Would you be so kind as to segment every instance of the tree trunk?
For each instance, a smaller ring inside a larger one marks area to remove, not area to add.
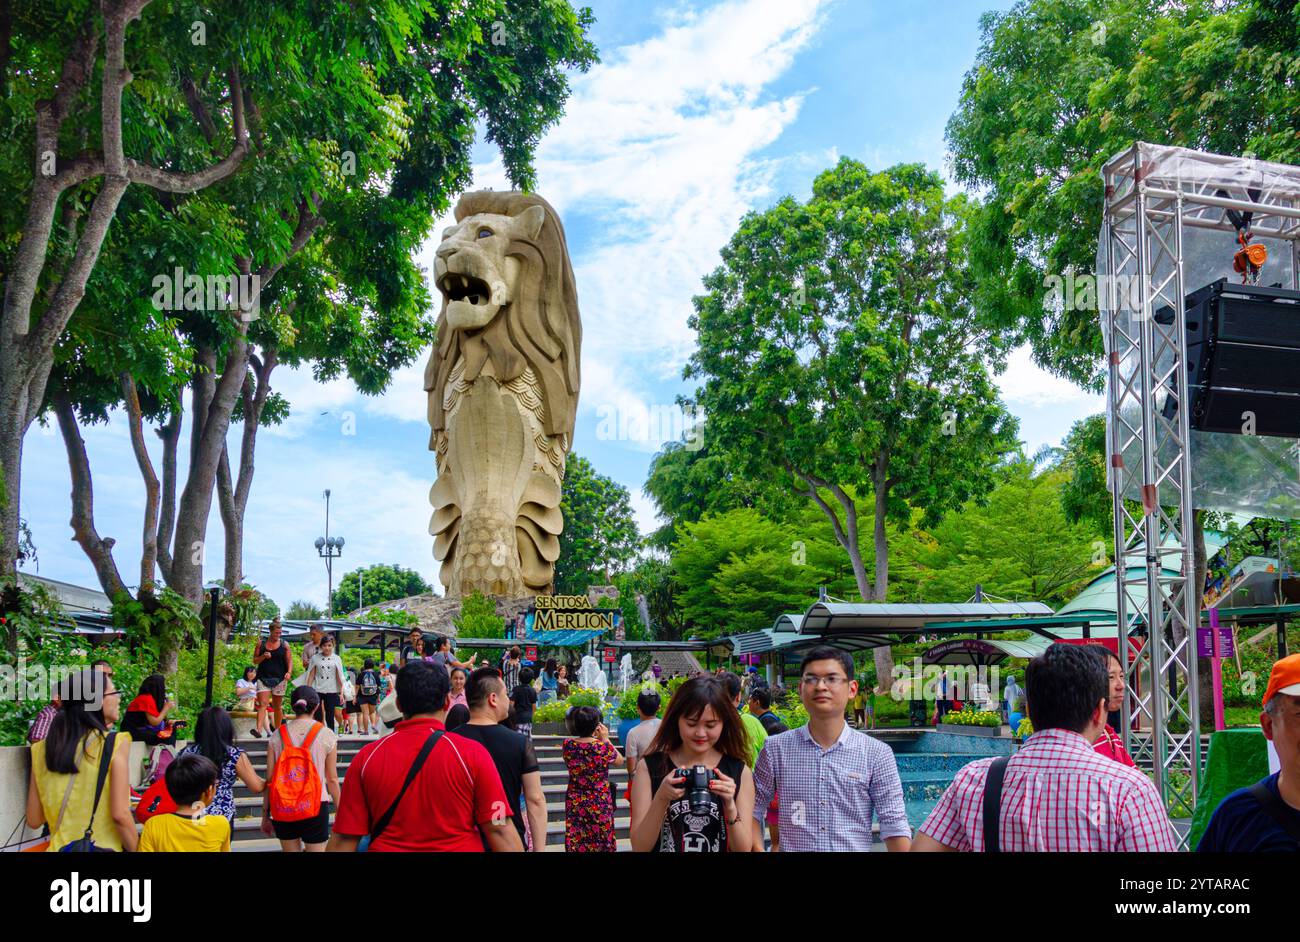
[[[142,531],[142,549],[139,587],[141,591],[151,591],[155,583],[155,574],[157,555],[157,532],[159,512],[160,486],[144,441],[143,416],[135,383],[129,372],[122,372],[121,379],[125,407],[127,412],[130,437],[140,473],[144,481],[146,501]]]
[[[842,487],[819,479],[810,474],[791,470],[810,488],[802,494],[813,499],[830,521],[836,539],[849,557],[860,597],[864,601],[884,601],[887,582],[881,582],[874,587],[869,580],[860,549],[857,510],[854,501]],[[883,687],[887,689],[892,685],[894,664],[891,647],[887,645],[872,649],[877,676],[877,688]],[[819,493],[819,487],[830,490],[844,511],[843,523],[836,511]],[[882,572],[887,576],[887,558],[888,548],[886,542],[884,554],[877,549],[876,567],[877,577]],[[883,529],[883,517],[878,516],[876,528]]]
[[[242,334],[232,340],[221,377],[206,408],[201,430],[192,436],[192,461],[178,507],[172,555],[172,571],[169,586],[198,608],[202,603],[206,528],[219,465],[234,405],[242,386],[247,364],[247,343]],[[196,410],[195,420],[196,428],[200,421]]]
[[[245,514],[254,473],[256,441],[262,413],[270,391],[269,378],[278,360],[277,348],[269,347],[261,358],[251,353],[248,360],[253,370],[246,377],[242,388],[243,424],[238,479],[233,482],[227,450],[223,449],[218,467],[217,483],[219,503],[225,534],[225,585],[228,591],[236,591],[243,584],[242,553]]]
[[[887,600],[889,567],[889,550],[886,526],[886,518],[888,502],[887,467],[887,458],[883,453],[877,459],[873,475],[873,538],[875,561],[874,601],[883,602]],[[892,689],[894,662],[891,646],[874,648],[873,654],[876,667],[878,689]]]
[[[70,522],[74,535],[73,539],[81,546],[95,569],[102,588],[111,600],[128,591],[112,557],[113,538],[100,538],[94,523],[93,486],[84,440],[80,434],[71,402],[63,392],[54,398],[53,404],[66,447],[72,483],[72,517]]]
[[[163,444],[161,495],[161,506],[155,543],[158,567],[165,583],[171,584],[171,555],[170,546],[174,528],[176,500],[177,456],[183,416],[183,401],[178,401],[166,424],[156,431]]]

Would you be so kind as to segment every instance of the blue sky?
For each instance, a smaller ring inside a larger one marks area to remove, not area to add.
[[[739,0],[661,4],[635,0],[588,0],[598,19],[593,32],[603,63],[575,79],[566,115],[538,151],[538,189],[560,212],[570,239],[584,327],[581,398],[574,450],[629,488],[643,532],[655,527],[653,504],[640,492],[653,453],[681,431],[671,411],[694,340],[687,324],[691,299],[742,215],[789,194],[804,199],[815,176],[846,154],[879,169],[903,161],[922,161],[948,174],[943,131],[978,47],[980,13],[1012,5],[1006,0],[946,0],[925,5],[880,0]],[[318,385],[307,373],[277,368],[271,386],[289,399],[294,413],[284,426],[261,431],[246,523],[245,576],[283,606],[298,597],[324,603],[327,577],[311,542],[324,531],[322,490],[332,489],[331,530],[348,540],[336,575],[360,565],[391,561],[416,569],[435,585],[427,495],[435,475],[425,419],[422,358],[396,374],[383,397],[361,397],[347,380]],[[37,428],[27,438],[22,505],[39,549],[39,574],[86,585],[97,582],[68,525],[70,483],[62,441],[54,430]],[[120,416],[84,432],[95,478],[98,531],[117,540],[116,557],[128,584],[137,581],[143,489]],[[998,382],[1029,449],[1059,443],[1073,421],[1102,409],[1101,399],[1038,371],[1020,350]],[[487,145],[476,148],[475,187],[507,188],[498,155]],[[206,553],[208,578],[221,577],[222,532],[214,503]],[[612,439],[601,431],[621,424],[628,432]],[[240,447],[238,427],[230,435],[232,454]],[[421,252],[427,270],[436,243]]]

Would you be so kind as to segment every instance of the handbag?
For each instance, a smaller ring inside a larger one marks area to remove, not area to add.
[[[59,852],[72,853],[97,852],[113,852],[108,848],[100,848],[95,845],[92,834],[97,809],[109,771],[114,750],[117,731],[109,733],[104,743],[100,758],[94,799],[86,829],[82,837],[59,848]],[[61,824],[62,810],[59,823]],[[65,796],[65,809],[67,797]]]

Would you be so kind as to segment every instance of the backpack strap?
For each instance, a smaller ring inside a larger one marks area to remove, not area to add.
[[[1288,814],[1281,799],[1268,788],[1265,780],[1257,783],[1249,789],[1251,796],[1256,800],[1283,831],[1294,840],[1300,843],[1300,820],[1296,817],[1294,812]]]
[[[320,730],[324,728],[324,723],[316,722],[305,736],[302,743],[301,747],[309,750],[313,742]]]
[[[379,837],[390,823],[402,799],[436,744],[445,732],[444,730],[432,730],[414,761],[397,795],[384,814],[374,826],[370,834],[370,841],[372,845]]]
[[[279,728],[282,743],[286,748],[293,746],[292,740],[287,728],[287,723],[282,722]]]
[[[994,760],[989,768],[984,789],[982,810],[984,841],[984,853],[1000,853],[999,835],[1000,819],[1000,807],[1005,773],[1010,757],[1003,756]]]
[[[100,758],[95,793],[88,823],[84,836],[87,840],[91,838],[97,809],[105,783],[107,779],[114,752],[117,731],[108,734],[104,743]]]

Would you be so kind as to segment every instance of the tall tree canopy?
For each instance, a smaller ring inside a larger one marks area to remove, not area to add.
[[[1016,447],[1016,425],[998,400],[987,363],[996,364],[1006,351],[1000,338],[983,325],[967,289],[965,200],[946,198],[941,177],[919,165],[902,165],[875,173],[848,157],[816,178],[807,204],[786,197],[766,212],[748,214],[722,253],[723,264],[706,278],[691,321],[700,343],[685,372],[703,382],[697,394],[711,437],[743,476],[795,489],[822,509],[853,568],[857,590],[863,600],[885,600],[889,581],[888,519],[909,522],[912,507],[922,509],[930,523],[992,486],[998,457]],[[875,574],[867,573],[860,543],[856,495],[870,495]],[[893,667],[887,649],[880,649],[876,664],[881,677]]]
[[[626,570],[640,548],[640,538],[633,514],[627,489],[610,478],[597,473],[589,461],[572,452],[567,459],[561,499],[564,529],[560,537],[560,554],[555,564],[555,592],[559,594],[585,594],[588,586],[609,583],[614,574]]]
[[[1094,270],[1103,199],[1100,169],[1110,157],[1139,140],[1288,162],[1300,161],[1300,139],[1294,131],[1300,109],[1297,59],[1300,49],[1300,5],[1288,0],[1023,0],[1007,12],[987,13],[982,19],[983,41],[946,131],[958,180],[988,194],[972,228],[972,265],[982,306],[997,315],[1006,329],[1032,344],[1036,360],[1047,369],[1098,389],[1102,383],[1102,343],[1096,311],[1045,303],[1045,276]]]
[[[432,336],[431,299],[414,255],[451,195],[469,184],[475,125],[498,146],[511,182],[526,189],[534,183],[532,153],[543,132],[561,116],[569,88],[566,71],[593,63],[589,10],[520,0],[378,0],[365,4],[304,5],[296,0],[236,1],[193,16],[144,0],[100,4],[63,0],[42,11],[22,2],[6,40],[5,79],[29,95],[0,117],[17,136],[0,155],[14,164],[4,183],[43,214],[52,199],[62,214],[54,234],[1,216],[15,276],[30,269],[23,253],[48,254],[50,287],[57,286],[61,263],[82,276],[75,296],[60,306],[37,294],[29,318],[10,311],[11,280],[6,287],[5,329],[32,321],[45,349],[0,337],[0,349],[23,360],[23,386],[0,394],[29,425],[45,387],[67,445],[74,484],[74,532],[111,596],[126,591],[107,539],[94,528],[92,476],[78,424],[102,419],[114,407],[125,408],[146,495],[140,587],[150,594],[157,576],[193,603],[201,591],[208,514],[215,490],[226,530],[226,580],[242,580],[242,517],[251,483],[256,429],[283,417],[288,406],[269,390],[276,363],[307,364],[321,380],[346,373],[365,392],[382,392],[394,369],[411,361]],[[93,94],[79,98],[78,68],[94,69],[100,32],[111,63],[120,58],[120,36],[129,21],[134,82],[126,89],[104,85],[117,136],[102,144],[109,156],[69,157],[69,177],[32,178],[32,114],[43,114],[40,95],[51,94],[66,110],[88,98],[86,113],[69,111],[55,160],[87,145],[87,128],[109,127]],[[234,310],[189,301],[158,310],[158,282],[183,275],[254,277],[254,297]],[[124,149],[130,173],[101,213],[96,170],[107,181],[101,193],[119,186],[99,165]],[[12,482],[20,456],[22,424],[0,428],[0,456]],[[188,392],[191,427],[188,475],[176,480],[183,392]],[[180,180],[152,166],[185,168],[217,155],[234,147],[216,170]],[[161,472],[154,469],[143,439],[148,422],[157,423],[164,447]],[[227,454],[226,432],[233,420],[245,423],[237,461]],[[17,519],[16,499],[5,506],[4,534]],[[81,34],[53,28],[67,22],[80,25]],[[2,571],[13,569],[6,537]]]
[[[335,615],[342,616],[361,607],[432,592],[433,588],[417,571],[394,564],[375,564],[367,567],[361,567],[345,574],[335,588],[332,598],[332,607]]]

